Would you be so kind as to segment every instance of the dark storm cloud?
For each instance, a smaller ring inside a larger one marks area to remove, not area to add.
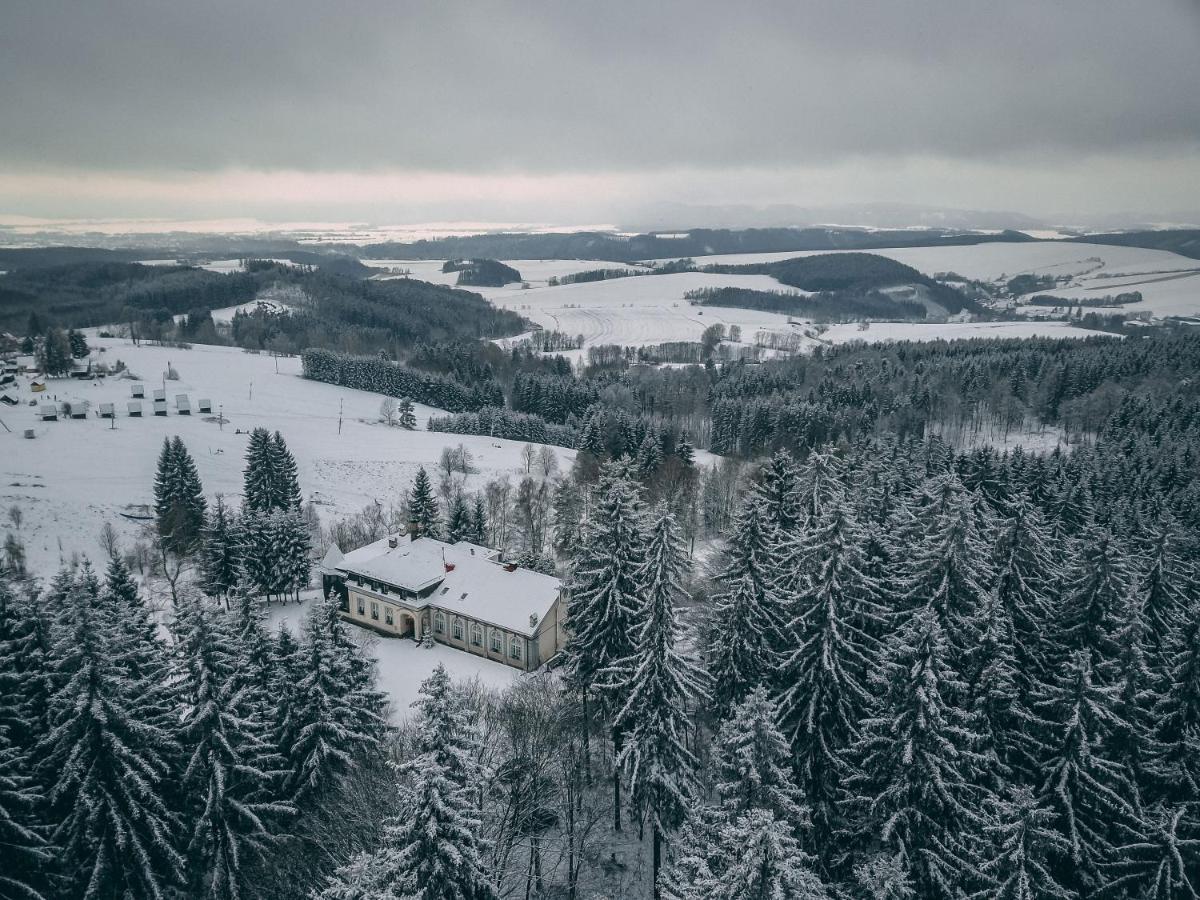
[[[1057,160],[1092,154],[1142,157],[1196,152],[1200,138],[1200,7],[1194,0],[941,2],[593,2],[406,2],[95,0],[91,3],[5,0],[0,38],[0,166],[199,173],[231,167],[331,171],[400,169],[533,173],[822,165],[853,155],[992,161]]]

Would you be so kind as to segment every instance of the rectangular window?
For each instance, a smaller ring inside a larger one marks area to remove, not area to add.
[[[458,620],[455,620],[452,629],[454,638],[458,640],[463,640],[463,629],[462,622]]]
[[[517,638],[515,638],[510,641],[510,657],[516,660],[520,660],[522,656],[521,646]]]
[[[357,613],[360,617],[365,614],[364,598],[359,594],[357,597]]]
[[[393,611],[391,607],[385,607],[385,620],[388,625],[394,625],[393,615]]]
[[[502,652],[502,642],[501,637],[498,632],[493,631],[491,635],[490,646],[491,644],[491,651],[498,653]]]
[[[371,617],[374,621],[379,619],[379,608],[376,602],[372,601],[370,605],[371,607]]]
[[[482,647],[483,643],[483,635],[481,627],[477,625],[473,625],[471,633],[471,642],[473,646]]]
[[[444,633],[444,616],[439,612],[435,617],[435,631],[439,634]]]

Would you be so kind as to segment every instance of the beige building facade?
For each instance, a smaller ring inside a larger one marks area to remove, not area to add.
[[[336,590],[341,598],[341,615],[348,621],[391,637],[433,641],[526,671],[536,670],[555,656],[565,643],[562,585],[559,579],[499,561],[499,552],[466,542],[450,544],[429,538],[397,535],[345,554],[332,547],[320,566],[327,591]]]

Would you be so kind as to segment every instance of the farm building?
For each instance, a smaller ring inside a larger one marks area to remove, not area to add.
[[[75,398],[62,401],[62,414],[67,417],[75,419],[82,419],[87,417],[91,405],[89,401]]]
[[[425,638],[527,671],[535,670],[558,653],[565,641],[563,589],[560,579],[499,561],[499,551],[462,541],[452,544],[411,534],[393,535],[343,555],[334,545],[320,564],[325,591],[336,590],[341,600],[341,615],[349,621],[392,637]]]
[[[10,394],[4,393],[6,394],[0,394],[0,403],[9,406],[16,406],[20,403],[18,399]]]

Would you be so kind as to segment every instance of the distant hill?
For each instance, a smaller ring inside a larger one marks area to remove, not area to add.
[[[807,291],[841,295],[844,301],[861,300],[868,295],[885,295],[889,289],[909,287],[917,289],[897,299],[896,315],[911,317],[911,304],[927,300],[951,314],[975,307],[973,303],[956,290],[932,279],[913,268],[886,257],[867,253],[850,252],[821,254],[767,263],[707,266],[704,270],[725,273],[767,274],[774,277],[783,284]],[[868,315],[880,315],[877,297]]]
[[[458,272],[457,285],[476,287],[502,287],[507,284],[522,281],[519,270],[493,259],[471,259],[469,260],[447,261],[443,267],[442,272]]]
[[[527,233],[505,233],[442,238],[405,243],[380,243],[359,248],[362,258],[397,259],[597,259],[629,263],[649,259],[693,257],[720,254],[836,250],[857,250],[1028,241],[1035,240],[1022,232],[1007,231],[996,234],[942,230],[901,230],[881,231],[828,228],[763,228],[759,229],[697,229],[676,233],[651,233],[628,236],[597,232],[531,234]]]
[[[1079,242],[1143,248],[1170,251],[1189,258],[1200,259],[1200,229],[1171,229],[1111,233],[1107,234],[1093,234],[1071,239],[1071,242]]]

